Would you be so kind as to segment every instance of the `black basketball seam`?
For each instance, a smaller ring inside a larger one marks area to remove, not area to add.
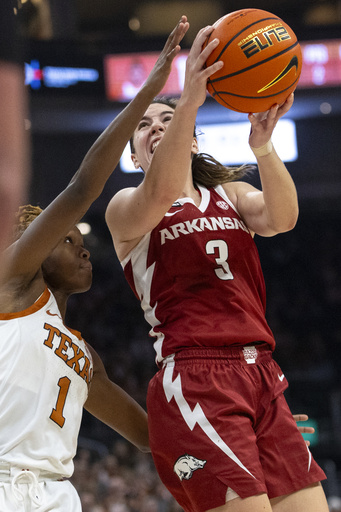
[[[248,99],[261,99],[261,100],[272,97],[277,96],[283,92],[284,92],[292,87],[299,79],[297,76],[296,80],[287,87],[276,93],[271,94],[264,96],[250,96],[240,95],[235,93],[223,91],[215,91],[212,95],[211,93],[212,97],[219,95],[220,99],[222,99],[225,103],[225,100],[220,96],[225,95],[236,97]]]
[[[216,60],[216,61],[220,59],[221,55],[225,52],[226,48],[238,37],[245,31],[252,27],[254,25],[261,22],[269,20],[277,20],[282,21],[281,19],[275,16],[276,17],[268,17],[261,19],[258,20],[245,27],[236,34],[235,35],[235,36],[231,38],[221,51],[219,55]]]
[[[297,40],[294,44],[278,53],[267,58],[259,62],[235,72],[215,79],[208,78],[208,83],[212,84],[232,77],[250,70],[274,59],[282,55],[296,47],[299,44]]]

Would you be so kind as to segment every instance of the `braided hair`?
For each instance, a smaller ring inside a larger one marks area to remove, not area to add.
[[[33,206],[29,204],[28,205],[20,206],[15,218],[14,231],[13,235],[14,241],[18,240],[27,228],[33,221],[43,210],[38,206]]]

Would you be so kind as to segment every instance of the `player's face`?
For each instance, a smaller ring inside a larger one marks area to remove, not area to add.
[[[146,172],[149,166],[156,148],[168,127],[174,113],[174,109],[166,105],[159,103],[151,104],[140,121],[134,133],[134,145],[135,151],[132,155],[133,162],[136,169],[140,167]]]
[[[90,255],[89,251],[84,248],[84,241],[79,229],[75,227],[61,240],[49,256],[44,262],[42,268],[45,281],[53,290],[60,290],[68,294],[85,292],[91,287],[92,281],[92,266],[89,259]]]

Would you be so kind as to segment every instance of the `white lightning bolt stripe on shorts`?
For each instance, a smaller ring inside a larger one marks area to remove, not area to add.
[[[164,372],[163,385],[168,402],[174,397],[174,398],[185,421],[190,429],[191,431],[197,423],[211,441],[241,468],[254,478],[252,474],[243,464],[223,440],[210,423],[206,417],[199,403],[196,404],[192,411],[183,395],[181,384],[181,378],[180,373],[173,381],[174,362],[170,362],[166,364]]]

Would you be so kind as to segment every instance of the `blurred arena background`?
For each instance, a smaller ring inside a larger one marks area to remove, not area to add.
[[[229,12],[246,7],[254,7],[270,11],[281,17],[291,26],[306,49],[304,53],[306,74],[303,85],[296,90],[294,107],[287,116],[293,127],[294,155],[286,162],[297,186],[300,202],[300,217],[297,227],[290,233],[270,239],[256,239],[262,261],[268,293],[267,318],[277,340],[276,358],[288,378],[290,385],[286,395],[294,413],[307,412],[317,432],[310,438],[312,452],[329,477],[325,485],[331,511],[341,511],[341,142],[341,0],[261,0],[244,3],[236,0],[165,0],[161,2],[137,0],[21,0],[16,10],[25,44],[26,81],[30,100],[30,111],[27,123],[32,143],[32,175],[30,202],[45,207],[68,182],[91,144],[110,121],[124,106],[129,97],[113,97],[108,91],[108,61],[129,55],[132,62],[142,55],[160,51],[169,32],[181,15],[186,14],[192,26],[182,46],[188,50],[197,30]],[[101,198],[97,200],[84,219],[90,231],[85,237],[94,264],[94,283],[91,292],[70,299],[68,323],[81,331],[102,357],[110,376],[144,406],[148,381],[155,372],[154,353],[140,306],[125,281],[104,222],[104,211],[111,196],[121,187],[135,185],[141,180],[141,173],[127,172],[122,161],[109,181]],[[73,480],[82,497],[84,512],[173,512],[181,510],[160,483],[149,455],[140,454],[109,429],[85,413],[81,433]],[[198,126],[204,139],[214,125],[238,126],[246,121],[246,115],[228,111],[208,97],[198,116]],[[237,157],[242,162],[249,158],[245,136]],[[287,146],[288,135],[280,135]],[[133,71],[126,73],[133,83]],[[215,143],[214,130],[210,140]]]

